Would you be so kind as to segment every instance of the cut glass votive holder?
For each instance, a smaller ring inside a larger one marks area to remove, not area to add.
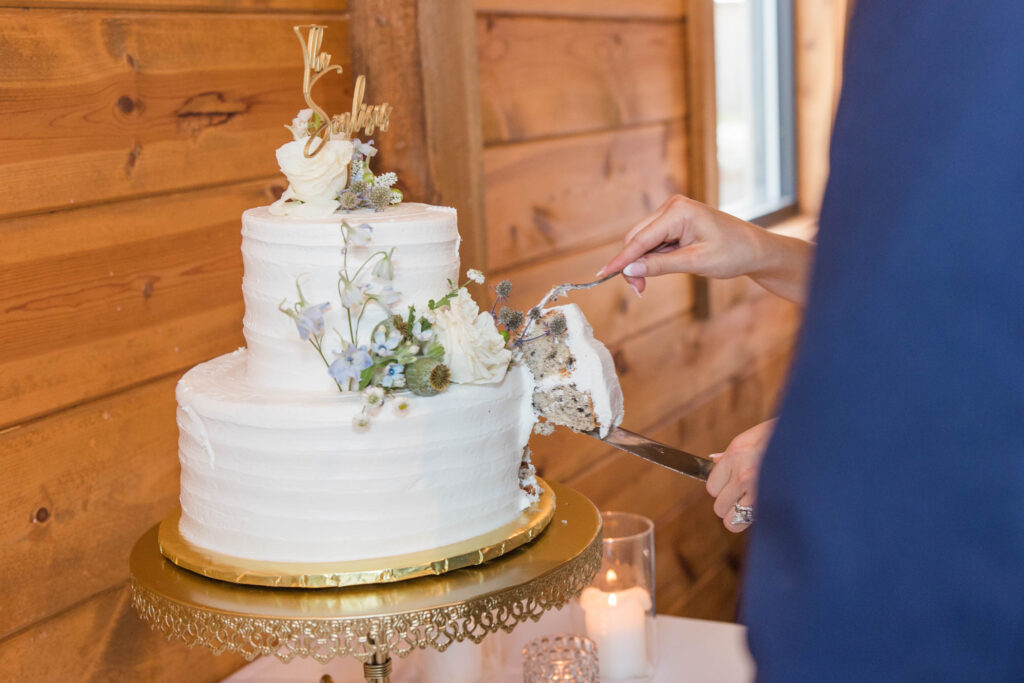
[[[523,649],[523,659],[524,683],[545,683],[554,682],[577,683],[599,683],[601,679],[599,675],[597,649],[593,641],[580,635],[562,634],[537,638],[529,642]]]
[[[602,564],[594,582],[581,593],[579,603],[584,615],[586,635],[596,643],[601,662],[602,681],[609,683],[649,681],[653,676],[655,665],[655,643],[654,526],[650,519],[638,514],[622,512],[602,512],[603,553]]]

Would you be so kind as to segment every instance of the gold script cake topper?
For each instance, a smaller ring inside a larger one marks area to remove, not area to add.
[[[334,135],[343,135],[348,138],[361,129],[369,136],[378,128],[384,133],[388,130],[390,117],[393,107],[385,102],[378,105],[368,105],[363,102],[365,91],[365,75],[359,75],[355,81],[351,111],[331,116],[312,99],[311,89],[321,77],[333,71],[340,74],[343,70],[340,65],[331,64],[331,55],[321,49],[323,42],[324,25],[302,25],[293,27],[303,51],[304,64],[303,93],[309,108],[318,115],[320,123],[305,145],[304,156],[311,158],[322,150],[324,141]],[[321,140],[315,147],[311,148],[314,140]],[[303,29],[309,29],[304,36]]]

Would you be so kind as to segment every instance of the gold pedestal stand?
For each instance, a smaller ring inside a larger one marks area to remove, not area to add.
[[[416,648],[432,647],[442,652],[454,642],[467,640],[479,643],[487,634],[503,630],[510,633],[519,623],[538,619],[547,609],[560,608],[593,580],[601,563],[600,514],[585,496],[560,484],[551,484],[558,502],[550,526],[537,540],[488,563],[443,574],[393,583],[310,590],[247,586],[210,579],[176,566],[160,554],[155,525],[137,543],[131,554],[132,602],[143,618],[171,638],[182,639],[189,648],[200,644],[216,653],[237,652],[249,660],[271,654],[286,662],[299,655],[325,662],[336,656],[352,656],[363,662],[365,679],[371,683],[388,683],[394,654],[403,658]]]

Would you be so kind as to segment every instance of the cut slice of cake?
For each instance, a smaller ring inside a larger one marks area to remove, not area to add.
[[[578,432],[597,431],[602,438],[613,428],[619,425],[623,417],[623,396],[610,352],[595,336],[579,305],[568,304],[543,310],[536,324],[547,329],[545,333],[536,335],[523,348],[523,359],[533,375],[535,382],[533,397],[534,408],[545,421],[538,425],[538,433],[551,432],[550,424],[564,425]]]

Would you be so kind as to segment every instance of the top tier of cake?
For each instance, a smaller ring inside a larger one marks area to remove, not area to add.
[[[351,246],[347,256],[351,273],[374,252],[393,250],[394,279],[390,284],[399,295],[395,309],[402,310],[411,304],[424,309],[429,300],[442,298],[459,278],[459,237],[455,209],[405,202],[382,211],[360,210],[324,218],[298,218],[274,216],[264,207],[247,210],[242,218],[243,292],[245,307],[243,329],[248,349],[248,381],[255,386],[330,393],[338,391],[315,352],[296,335],[295,323],[279,310],[283,300],[297,300],[296,283],[310,304],[339,300],[338,281],[343,259],[342,218],[354,227],[365,224],[372,227],[369,246]],[[324,344],[325,352],[341,346],[333,329],[348,331],[347,312],[334,305],[325,316],[327,333]],[[359,343],[367,343],[375,325],[385,316],[381,307],[368,307],[361,324]]]

